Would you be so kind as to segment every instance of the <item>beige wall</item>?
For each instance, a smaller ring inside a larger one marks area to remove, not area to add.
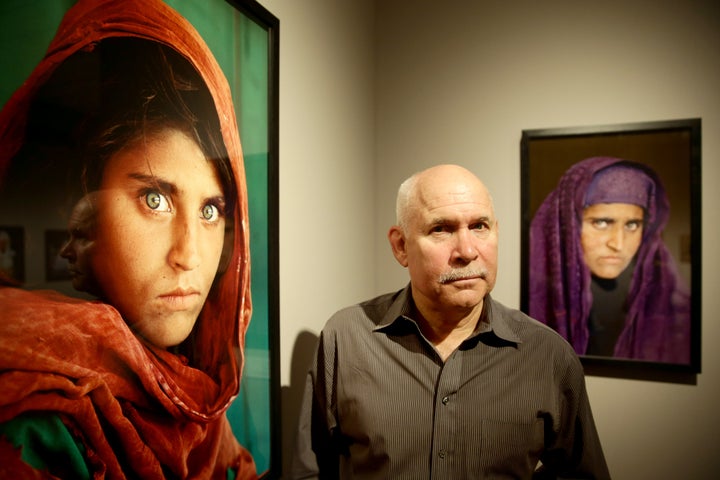
[[[500,274],[494,297],[511,306],[519,306],[520,270],[520,133],[524,129],[650,121],[702,117],[703,369],[695,385],[588,376],[589,395],[614,479],[703,478],[720,470],[716,434],[720,427],[720,354],[715,346],[720,342],[719,254],[720,226],[715,210],[720,203],[720,87],[720,8],[715,0],[673,1],[471,1],[261,0],[281,21],[280,245],[281,347],[285,455],[289,455],[306,352],[328,316],[343,305],[404,285],[407,273],[394,262],[384,236],[393,219],[395,186],[410,173],[438,162],[458,162],[476,171],[492,190],[501,224]]]
[[[287,465],[293,445],[302,385],[315,339],[326,319],[336,310],[374,294],[374,254],[375,220],[374,215],[375,173],[374,32],[374,7],[372,2],[323,0],[261,0],[262,4],[280,19],[280,259],[280,324],[282,401],[283,461]]]

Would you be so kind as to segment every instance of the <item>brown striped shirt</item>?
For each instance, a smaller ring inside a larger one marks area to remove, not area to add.
[[[541,462],[545,471],[543,478],[566,477],[608,479],[609,475],[587,397],[582,367],[571,346],[553,330],[487,297],[478,329],[443,363],[412,317],[412,304],[409,287],[339,311],[329,320],[322,332],[316,358],[310,372],[302,407],[297,449],[291,478],[319,478],[364,479],[460,479],[533,478]]]

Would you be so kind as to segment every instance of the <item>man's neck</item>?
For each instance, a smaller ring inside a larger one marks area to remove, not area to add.
[[[475,331],[483,309],[483,302],[481,302],[470,310],[464,310],[443,311],[421,308],[416,305],[416,309],[420,328],[424,336],[432,343],[443,362]]]

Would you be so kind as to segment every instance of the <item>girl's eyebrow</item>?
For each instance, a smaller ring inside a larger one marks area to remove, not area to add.
[[[161,179],[156,176],[139,173],[129,173],[128,177],[141,182],[147,185],[154,186],[165,192],[173,194],[177,192],[177,187],[172,183],[168,181]]]

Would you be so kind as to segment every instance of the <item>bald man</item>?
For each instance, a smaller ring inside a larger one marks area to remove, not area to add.
[[[610,478],[586,393],[582,367],[571,346],[552,329],[490,298],[496,280],[499,225],[489,191],[473,173],[457,165],[438,165],[411,176],[399,187],[396,210],[397,222],[387,234],[395,259],[408,270],[410,281],[405,288],[341,310],[330,318],[321,334],[315,362],[310,369],[300,421],[292,478],[415,479],[552,478],[556,476],[603,479]]]
[[[95,243],[96,215],[95,194],[88,194],[80,199],[73,208],[68,223],[68,231],[69,237],[59,252],[61,257],[67,259],[73,287],[77,290],[86,292],[99,297],[100,290],[91,268],[91,257]]]

